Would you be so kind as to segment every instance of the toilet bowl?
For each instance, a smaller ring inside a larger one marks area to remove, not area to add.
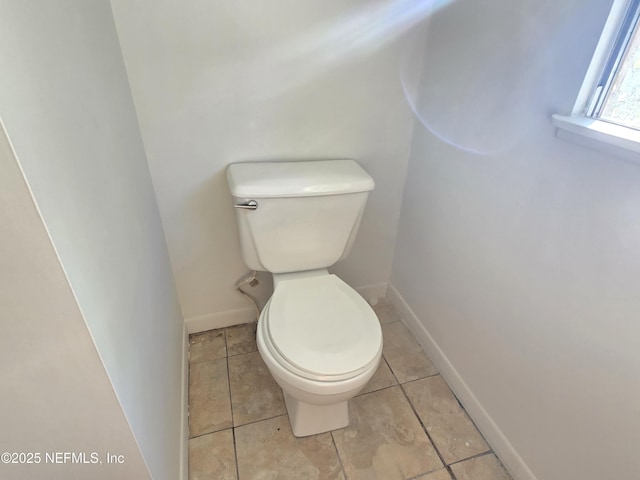
[[[382,336],[379,322],[373,310],[359,294],[336,276],[325,272],[314,276],[281,280],[275,279],[276,287],[274,293],[260,315],[257,332],[258,349],[273,378],[282,388],[293,432],[298,437],[320,433],[348,426],[348,400],[359,393],[376,371],[382,355]]]

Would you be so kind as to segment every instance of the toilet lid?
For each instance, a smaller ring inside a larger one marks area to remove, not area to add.
[[[354,290],[335,275],[321,275],[323,276],[280,281],[271,299],[268,314],[268,333],[272,344],[281,356],[294,367],[314,378],[344,376],[349,373],[356,374],[370,366],[371,362],[376,361],[382,344],[381,328],[376,315],[366,301]]]

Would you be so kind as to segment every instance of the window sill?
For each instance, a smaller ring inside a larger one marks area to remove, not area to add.
[[[577,115],[573,116],[566,116],[555,114],[552,117],[552,123],[557,129],[557,137],[609,154],[621,157],[626,160],[640,163],[640,131],[617,125]]]

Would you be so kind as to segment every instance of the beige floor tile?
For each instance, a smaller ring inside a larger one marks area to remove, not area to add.
[[[257,351],[256,338],[256,331],[257,323],[254,322],[230,327],[225,329],[226,340],[228,356],[242,354]]]
[[[489,447],[464,410],[459,404],[449,387],[440,374],[403,385],[409,399],[419,416],[434,444],[444,460],[448,464],[488,451]]]
[[[189,480],[237,480],[236,464],[235,455],[233,434],[231,428],[210,434],[205,435],[189,440]]]
[[[271,375],[258,352],[253,352],[246,354],[233,356],[228,358],[230,384],[234,426],[237,426],[285,414],[286,412],[282,391]]]
[[[349,480],[405,480],[439,468],[442,464],[400,388],[394,387],[354,398],[350,403],[350,426],[332,432],[341,459]]]
[[[511,480],[512,477],[508,474],[495,455],[491,454],[474,458],[452,465],[451,468],[457,480]]]
[[[391,371],[384,358],[382,358],[378,367],[373,376],[365,386],[360,394],[368,393],[392,386],[398,384],[398,383]]]
[[[210,361],[227,356],[224,333],[223,329],[218,329],[191,335],[189,342],[190,364]]]
[[[377,371],[358,397],[350,401],[350,427],[329,433],[298,439],[292,435],[281,391],[271,376],[258,353],[255,342],[255,322],[190,336],[189,421],[190,430],[189,457],[190,480],[314,479],[365,480],[454,480],[488,480],[512,480],[486,444],[414,337],[402,322],[391,304],[382,301],[374,307],[382,325],[384,337],[384,356]],[[412,409],[411,404],[428,430],[432,440],[445,461],[451,465],[452,475],[442,465],[440,459]],[[238,477],[235,458],[238,454]]]
[[[378,304],[372,308],[378,317],[381,324],[386,324],[394,322],[399,320],[399,317],[396,311],[392,305],[388,303],[383,304]]]
[[[223,358],[207,362],[198,363],[190,365],[189,392],[189,399],[190,413],[189,417],[190,437],[194,437],[232,427],[231,405],[229,395],[229,384],[227,372],[227,359]]]
[[[235,429],[239,476],[241,480],[346,480],[338,456],[329,433],[300,438],[294,437],[286,415],[242,426]]]
[[[449,473],[446,469],[441,469],[434,472],[419,476],[414,480],[451,480],[451,477]]]
[[[403,383],[432,375],[438,371],[426,355],[413,335],[403,323],[399,321],[382,325],[383,337],[384,344],[383,349],[383,354],[389,365],[392,371],[400,383]]]

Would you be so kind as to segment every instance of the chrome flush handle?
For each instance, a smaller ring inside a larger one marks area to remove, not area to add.
[[[244,209],[251,210],[256,210],[258,207],[258,202],[255,200],[248,200],[246,202],[234,205],[234,208]]]

